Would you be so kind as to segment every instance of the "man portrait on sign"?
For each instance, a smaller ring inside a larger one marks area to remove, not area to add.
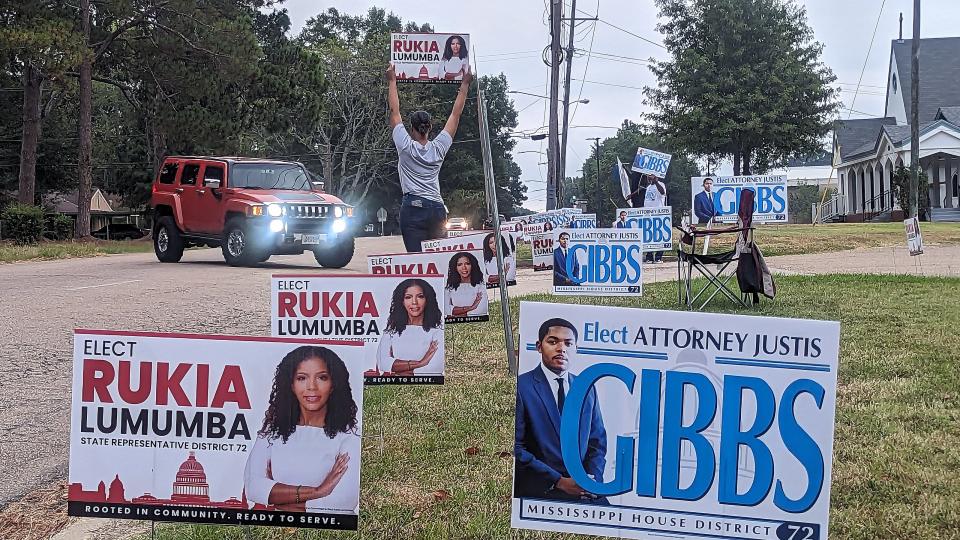
[[[703,180],[703,190],[695,196],[694,205],[694,213],[698,220],[698,224],[706,224],[713,220],[716,214],[716,210],[714,204],[712,190],[713,181],[709,176]]]
[[[571,286],[579,284],[576,277],[579,273],[580,267],[575,255],[570,253],[568,248],[569,236],[568,232],[561,232],[558,237],[559,246],[554,249],[554,260],[553,264],[554,276],[554,285]],[[570,263],[569,274],[567,264],[569,259]]]
[[[536,349],[541,354],[541,360],[536,367],[518,377],[516,405],[514,497],[522,497],[591,502],[595,504],[608,504],[607,499],[588,492],[571,478],[562,458],[560,435],[561,414],[580,414],[579,452],[581,464],[588,475],[598,482],[603,482],[607,438],[595,388],[590,389],[580,410],[564,410],[565,398],[576,378],[569,370],[571,361],[575,360],[578,336],[575,326],[563,318],[554,318],[546,321],[539,328]]]

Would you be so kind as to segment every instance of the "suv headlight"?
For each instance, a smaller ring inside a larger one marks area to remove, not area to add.
[[[343,216],[344,212],[344,210],[342,206],[335,206],[334,209],[334,216],[335,218],[339,218]]]
[[[272,217],[281,217],[283,213],[283,209],[281,205],[277,204],[271,204],[266,204],[267,214]]]

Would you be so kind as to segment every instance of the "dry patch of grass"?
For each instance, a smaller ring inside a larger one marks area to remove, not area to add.
[[[47,539],[67,525],[69,519],[66,512],[67,494],[66,484],[61,482],[54,485],[35,491],[22,499],[9,505],[0,512],[0,538],[8,539],[33,540],[40,540]]]
[[[148,237],[140,240],[114,241],[94,240],[86,241],[42,242],[32,245],[18,245],[7,242],[0,242],[0,263],[39,260],[51,260],[81,257],[91,257],[111,254],[152,252],[153,248],[151,239]]]

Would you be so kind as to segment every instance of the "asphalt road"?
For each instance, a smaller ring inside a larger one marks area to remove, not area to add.
[[[67,477],[72,366],[72,333],[74,328],[258,335],[269,334],[269,277],[276,272],[366,273],[366,255],[403,252],[401,237],[359,238],[352,263],[340,271],[319,268],[312,255],[278,256],[256,268],[236,268],[225,265],[220,249],[188,250],[179,264],[160,264],[151,253],[0,265],[0,476],[0,508],[36,488]]]

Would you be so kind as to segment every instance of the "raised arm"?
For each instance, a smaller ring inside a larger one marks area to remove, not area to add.
[[[387,70],[386,74],[388,82],[388,103],[390,110],[390,125],[391,129],[402,123],[402,117],[400,113],[400,105],[396,82],[395,66],[391,63]]]
[[[473,77],[469,66],[464,73],[454,105],[450,115],[448,118],[443,130],[453,139],[455,136],[464,107],[467,96]]]

